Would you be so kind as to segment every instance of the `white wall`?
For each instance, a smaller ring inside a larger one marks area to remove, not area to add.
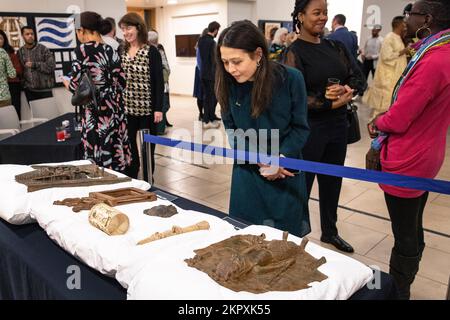
[[[256,11],[256,1],[246,1],[232,0],[228,0],[228,25],[232,22],[246,19],[251,21],[257,24]]]
[[[173,6],[169,6],[158,8],[156,13],[157,19],[157,27],[160,37],[159,41],[165,47],[171,69],[170,84],[171,93],[186,95],[192,95],[196,62],[196,58],[184,58],[176,57],[175,50],[175,35],[184,34],[199,34],[207,27],[210,22],[215,20],[221,24],[222,28],[227,26],[228,22],[227,16],[228,10],[228,4],[226,0],[217,0],[215,1]]]
[[[1,0],[0,11],[17,12],[34,12],[57,13],[65,13],[67,8],[72,5],[78,6],[83,11],[85,6],[85,2],[90,2],[86,0],[38,0],[40,1],[32,0]],[[114,1],[119,2],[116,0],[114,0]]]

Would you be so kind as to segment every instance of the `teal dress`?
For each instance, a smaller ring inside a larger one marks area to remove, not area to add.
[[[233,167],[229,217],[237,218],[253,224],[268,225],[301,237],[311,232],[305,178],[304,172],[296,173],[294,177],[270,181],[261,176],[258,165],[247,163],[235,163]],[[307,119],[307,108],[305,83],[302,75],[298,70],[288,67],[278,65],[279,73],[274,82],[273,98],[267,109],[257,118],[251,117],[251,94],[253,86],[252,81],[240,84],[233,80],[231,81],[229,105],[227,112],[222,113],[222,118],[226,129],[231,130],[241,129],[245,130],[254,129],[279,130],[279,154],[289,158],[302,159],[301,151],[308,138],[309,130]],[[271,154],[270,141],[270,133],[264,141],[258,141],[258,145],[265,145],[269,147],[265,150],[258,149],[262,153]],[[243,149],[237,145],[239,138],[235,133],[232,137],[228,131],[230,145],[236,149]],[[242,141],[246,141],[245,149],[252,151],[249,140],[241,137]]]

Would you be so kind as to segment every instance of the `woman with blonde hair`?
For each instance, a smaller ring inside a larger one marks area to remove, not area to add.
[[[279,28],[275,33],[274,38],[270,47],[270,51],[269,58],[271,60],[281,62],[282,58],[287,46],[286,47],[288,33],[288,29],[283,27],[284,28]]]

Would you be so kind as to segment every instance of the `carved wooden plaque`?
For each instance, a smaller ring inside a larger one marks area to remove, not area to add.
[[[94,164],[76,166],[69,165],[55,166],[32,166],[32,168],[36,170],[15,176],[17,182],[27,185],[28,189],[28,192],[32,192],[43,189],[58,187],[72,187],[87,186],[107,184],[113,184],[132,180],[128,177],[119,177],[106,171]]]

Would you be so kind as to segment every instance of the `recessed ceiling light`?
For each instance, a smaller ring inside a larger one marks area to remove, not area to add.
[[[168,0],[167,3],[168,4],[177,4],[178,2],[178,0]]]

